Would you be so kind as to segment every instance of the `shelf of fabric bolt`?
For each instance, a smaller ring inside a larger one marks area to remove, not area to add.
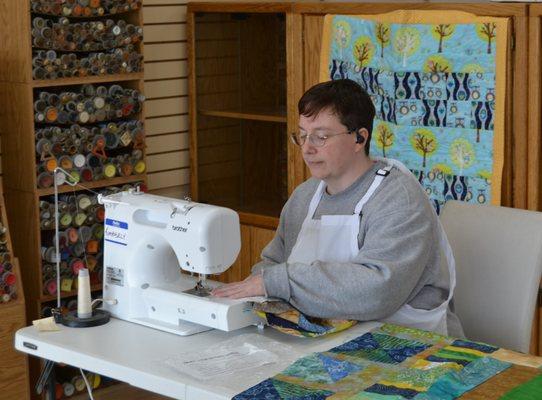
[[[54,1],[49,1],[35,2],[31,4],[31,13],[49,17],[67,17],[75,19],[81,18],[83,19],[116,17],[126,13],[140,10],[142,6],[142,0],[128,0],[123,3],[117,2],[110,2],[102,5],[100,1],[82,2],[70,1],[66,2]]]
[[[66,193],[85,190],[89,189],[100,188],[111,186],[122,185],[128,183],[132,183],[140,181],[146,184],[146,175],[141,174],[122,177],[116,177],[109,179],[105,179],[96,181],[88,182],[81,182],[75,186],[72,186],[67,184],[63,185],[58,188],[58,193]],[[36,191],[39,197],[48,196],[54,194],[54,188],[44,188],[42,189],[37,189]]]
[[[134,73],[130,73],[107,75],[91,75],[83,77],[75,77],[44,80],[33,80],[32,84],[34,88],[41,88],[61,86],[85,84],[95,84],[115,82],[119,82],[143,79],[143,72],[138,72]]]
[[[3,147],[2,169],[11,224],[25,221],[25,229],[15,230],[14,239],[24,272],[27,319],[32,320],[39,318],[42,306],[49,299],[43,291],[41,247],[44,234],[50,240],[50,232],[40,230],[40,201],[53,202],[46,197],[54,194],[53,187],[39,188],[37,184],[37,171],[41,160],[36,155],[36,131],[56,126],[65,131],[72,128],[71,124],[61,124],[54,118],[50,124],[35,122],[34,105],[41,93],[60,94],[64,92],[76,92],[85,84],[109,87],[119,85],[124,89],[142,94],[144,87],[142,71],[144,48],[141,38],[143,22],[143,13],[140,0],[105,1],[101,0],[88,3],[103,6],[104,10],[96,10],[96,16],[92,9],[78,8],[81,2],[64,2],[61,7],[59,2],[10,0],[0,0],[0,14],[9,15],[0,26],[0,36],[5,37],[3,48],[12,62],[0,71],[0,97],[2,104],[6,104],[5,112],[0,115]],[[93,44],[109,40],[108,29],[121,30],[121,34],[114,36],[126,39],[111,46],[89,46],[95,50],[78,52],[84,47],[78,47],[75,39],[68,48],[75,51],[52,50],[63,47],[53,43],[44,50],[41,41],[34,41],[40,34],[40,27],[66,34],[81,28],[97,28],[103,35],[93,35]],[[101,191],[110,186],[120,186],[135,182],[146,182],[145,173],[130,176],[123,170],[124,176],[80,183],[94,191]],[[136,113],[123,112],[123,118],[105,118],[114,122],[139,120],[143,125],[145,118],[145,108],[142,95],[138,100],[140,111]],[[30,364],[31,385],[35,383],[39,374],[39,362]],[[82,192],[84,188],[62,185],[58,193]],[[111,147],[111,164],[116,165],[113,158],[122,155],[120,149]],[[84,124],[85,119],[76,121],[83,129],[91,129],[99,124]],[[64,151],[55,153],[56,158],[67,158],[74,155]],[[141,160],[145,161],[145,148],[144,144],[139,149]],[[120,101],[120,96],[129,97],[127,93],[119,93],[115,98],[123,104],[131,102]],[[76,154],[88,154],[87,149],[79,148]],[[75,294],[71,291],[61,293],[62,298]],[[56,31],[54,27],[61,22],[66,25]],[[121,4],[115,9],[122,12],[110,12],[112,6]],[[124,145],[128,157],[132,148]],[[93,289],[99,290],[102,285],[95,285]],[[55,297],[51,296],[49,301],[54,302]],[[110,75],[99,75],[109,71]],[[44,247],[52,245],[49,241]],[[138,124],[137,129],[144,128]]]

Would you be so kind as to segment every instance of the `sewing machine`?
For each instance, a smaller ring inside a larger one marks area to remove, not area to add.
[[[210,274],[219,274],[228,269],[235,261],[240,249],[240,227],[237,213],[226,208],[152,195],[131,190],[104,197],[99,196],[99,202],[105,206],[104,243],[104,285],[103,290],[104,308],[117,318],[181,335],[189,335],[214,328],[229,331],[257,323],[257,318],[246,301],[210,297],[210,290],[220,284],[205,278]]]

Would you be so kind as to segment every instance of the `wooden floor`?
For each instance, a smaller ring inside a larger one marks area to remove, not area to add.
[[[93,394],[94,400],[171,400],[171,398],[158,395],[123,383],[119,383],[103,389],[98,390]],[[87,392],[84,392],[70,398],[72,400],[87,400],[88,396]]]

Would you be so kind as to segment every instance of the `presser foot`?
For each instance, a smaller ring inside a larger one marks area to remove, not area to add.
[[[184,293],[190,294],[193,295],[200,297],[209,297],[211,294],[211,289],[207,288],[202,281],[203,280],[199,280],[196,284],[194,288],[185,291]]]

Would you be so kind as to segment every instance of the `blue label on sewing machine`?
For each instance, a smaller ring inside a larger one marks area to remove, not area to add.
[[[112,219],[107,218],[106,221],[106,225],[107,225],[123,229],[128,229],[128,224],[125,222],[120,221]]]
[[[104,237],[105,241],[116,244],[126,246],[128,241],[128,223],[125,222],[107,218],[105,222]]]

